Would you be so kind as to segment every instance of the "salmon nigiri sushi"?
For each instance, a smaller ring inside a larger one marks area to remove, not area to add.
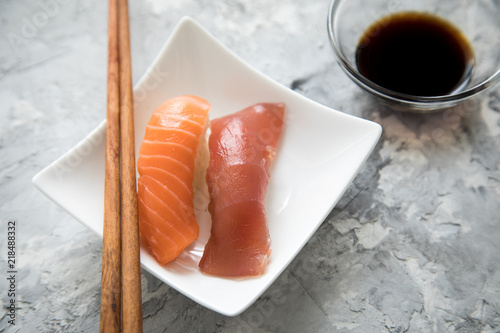
[[[199,144],[207,125],[209,111],[211,107],[209,103],[203,99],[195,96],[180,96],[168,100],[155,110],[147,125],[144,139],[140,147],[137,165],[139,174],[138,185],[138,197],[139,231],[150,252],[156,259],[160,265],[164,265],[173,260],[189,245],[198,238],[199,228],[194,214],[193,199],[194,195],[193,186],[195,163]]]
[[[212,217],[211,233],[199,265],[202,272],[210,275],[230,277],[256,276],[264,273],[270,253],[270,240],[264,203],[269,177],[270,164],[274,158],[277,144],[282,130],[285,104],[262,103],[254,105],[236,113],[211,121],[211,132],[209,140],[210,159],[206,177],[210,198],[209,210]]]

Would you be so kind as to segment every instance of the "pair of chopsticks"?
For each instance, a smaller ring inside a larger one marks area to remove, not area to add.
[[[136,184],[133,108],[128,6],[127,0],[109,0],[108,63],[107,112],[106,138],[105,183],[101,297],[100,332],[134,332],[142,332],[142,306],[139,241]]]

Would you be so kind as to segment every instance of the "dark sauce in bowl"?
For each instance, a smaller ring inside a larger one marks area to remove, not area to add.
[[[474,65],[474,52],[467,39],[460,30],[447,21],[432,14],[416,12],[402,12],[387,16],[376,22],[367,29],[361,38],[356,51],[356,64],[360,73],[375,84],[396,92],[417,96],[443,96],[462,89],[470,79]]]

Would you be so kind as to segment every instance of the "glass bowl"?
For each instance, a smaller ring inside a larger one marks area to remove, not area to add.
[[[467,0],[451,0],[447,1],[439,0],[333,0],[330,6],[328,18],[328,31],[331,44],[338,63],[347,75],[359,86],[375,96],[382,102],[394,109],[402,111],[421,112],[429,112],[451,107],[474,97],[500,80],[500,3],[496,0],[471,1]],[[473,72],[469,80],[459,89],[447,95],[431,96],[419,96],[400,93],[382,87],[369,80],[358,71],[356,64],[356,52],[360,39],[367,29],[382,18],[397,12],[423,12],[435,15],[448,21],[462,32],[468,40],[474,52],[475,62]]]

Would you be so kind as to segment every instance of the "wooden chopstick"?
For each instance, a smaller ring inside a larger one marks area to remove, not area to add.
[[[124,333],[133,332],[142,332],[142,305],[139,240],[135,161],[135,144],[133,110],[132,82],[129,27],[128,0],[118,0],[119,7],[118,11],[119,43],[120,97],[121,159],[121,173],[122,239],[122,329]]]
[[[120,332],[120,327],[125,332],[142,332],[142,304],[139,243],[135,163],[133,106],[128,7],[127,0],[109,0],[108,63],[108,96],[106,149],[105,209],[104,214],[101,307],[100,332]]]
[[[105,169],[104,212],[101,290],[101,303],[100,332],[120,332],[121,300],[121,246],[120,223],[120,160],[119,91],[119,66],[118,43],[118,20],[116,0],[109,0],[108,43],[108,70],[107,103],[106,144]]]

